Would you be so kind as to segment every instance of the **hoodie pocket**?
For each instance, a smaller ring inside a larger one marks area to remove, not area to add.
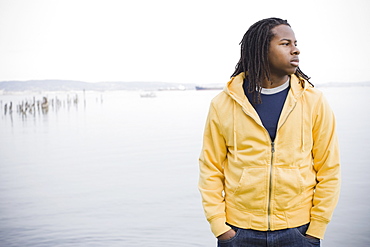
[[[234,192],[232,197],[234,201],[235,206],[242,210],[257,211],[263,210],[267,196],[267,169],[269,168],[263,167],[247,167],[249,168],[244,168],[237,187]]]
[[[285,210],[294,208],[299,206],[302,204],[303,192],[303,180],[301,176],[300,169],[297,167],[275,167],[275,172],[276,174],[274,184],[274,188],[275,192],[274,195],[274,199],[276,206],[277,210]]]

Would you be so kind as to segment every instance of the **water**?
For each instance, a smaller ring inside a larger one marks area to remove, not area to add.
[[[155,247],[172,246],[216,246],[216,242],[203,215],[200,197],[197,187],[198,173],[198,157],[201,146],[203,129],[210,100],[218,91],[168,91],[156,92],[156,98],[140,98],[140,92],[117,91],[113,92],[77,92],[79,103],[70,102],[76,94],[53,93],[21,95],[0,95],[0,247],[26,247],[105,246],[151,246]],[[370,87],[323,88],[337,116],[343,167],[343,181],[341,198],[333,219],[329,225],[323,247],[369,246],[370,238],[366,231],[370,224],[367,188],[370,184],[368,177],[370,169],[367,165],[369,158],[370,127],[368,110]],[[50,106],[47,114],[37,111],[24,116],[15,111],[15,104],[25,99],[40,101],[45,94],[50,99],[60,99],[60,108]],[[13,113],[4,114],[4,104],[13,101]]]

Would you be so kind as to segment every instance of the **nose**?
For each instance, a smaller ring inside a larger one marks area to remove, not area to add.
[[[300,53],[300,51],[297,46],[294,46],[293,50],[292,48],[292,54],[295,55],[299,55]]]

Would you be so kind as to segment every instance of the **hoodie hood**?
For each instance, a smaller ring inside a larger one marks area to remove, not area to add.
[[[243,72],[232,78],[231,79],[223,90],[229,95],[237,102],[240,104],[245,103],[245,97],[243,89],[243,85],[246,74]],[[309,86],[309,83],[308,83],[302,78],[296,76],[296,75],[292,74],[290,77],[290,81],[291,91],[295,100],[302,96]]]

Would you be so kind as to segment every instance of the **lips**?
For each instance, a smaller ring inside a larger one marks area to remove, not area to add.
[[[290,62],[291,65],[295,67],[298,67],[299,65],[299,59],[297,58],[293,58]]]

